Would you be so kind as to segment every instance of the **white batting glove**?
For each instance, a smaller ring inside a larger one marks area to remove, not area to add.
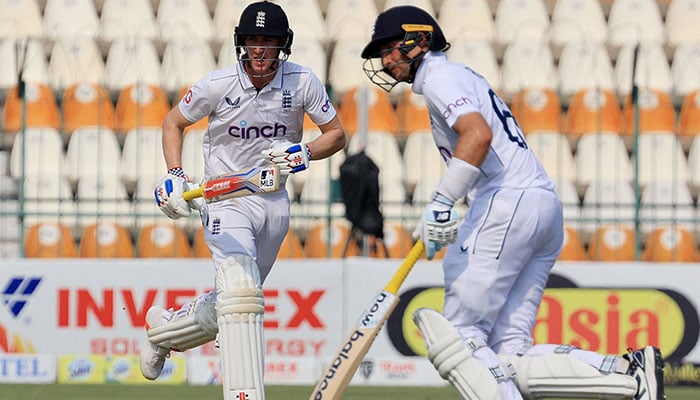
[[[279,166],[282,175],[287,175],[306,170],[309,166],[309,162],[311,158],[311,153],[308,145],[301,143],[293,143],[287,140],[275,141],[270,149],[261,152],[263,158]]]
[[[421,221],[412,234],[415,239],[420,238],[425,246],[426,256],[428,260],[432,260],[437,252],[441,250],[444,245],[454,242],[457,238],[459,221],[457,211],[453,208],[454,202],[440,193],[436,193],[433,197],[433,201],[426,209]]]
[[[154,191],[155,200],[160,210],[167,216],[172,219],[176,219],[189,216],[192,209],[200,210],[202,203],[201,198],[189,202],[183,199],[182,195],[184,191],[193,189],[198,186],[188,181],[187,177],[182,170],[182,168],[177,167],[169,170],[167,174],[156,184]]]

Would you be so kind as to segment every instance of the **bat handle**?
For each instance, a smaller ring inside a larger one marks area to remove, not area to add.
[[[204,196],[204,187],[198,187],[198,188],[190,190],[183,192],[182,196],[184,200],[189,201]]]
[[[386,284],[385,290],[396,295],[399,288],[403,283],[413,266],[419,259],[424,249],[424,243],[419,239],[415,244],[400,266],[397,271],[387,285]]]

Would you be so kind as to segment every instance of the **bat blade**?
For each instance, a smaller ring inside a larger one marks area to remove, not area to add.
[[[276,164],[262,168],[253,168],[243,171],[224,174],[207,179],[200,187],[183,193],[183,198],[188,201],[201,196],[208,203],[216,202],[231,198],[270,192],[275,191],[279,189],[281,176],[279,168]]]
[[[401,285],[419,258],[424,248],[423,243],[419,240],[414,246],[386,286],[373,300],[369,307],[364,311],[355,325],[346,336],[309,398],[311,400],[340,400],[360,364],[386,321],[398,303],[398,291]]]

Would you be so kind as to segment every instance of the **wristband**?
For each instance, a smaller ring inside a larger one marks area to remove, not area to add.
[[[307,144],[305,144],[305,146],[309,162],[311,159],[312,161],[312,153],[309,145]]]
[[[169,174],[180,177],[186,179],[186,175],[181,167],[177,166],[179,167],[174,167],[169,169],[167,172]]]
[[[468,193],[481,173],[480,169],[470,164],[463,160],[456,157],[452,157],[446,172],[437,187],[436,191],[453,201],[460,199]]]

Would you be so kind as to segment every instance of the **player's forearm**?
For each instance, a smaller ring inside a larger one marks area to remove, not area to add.
[[[163,152],[167,168],[169,169],[182,166],[182,149],[184,126],[181,119],[177,117],[181,115],[178,110],[172,109],[166,117],[162,125],[163,135],[162,140],[163,148]]]
[[[310,159],[315,160],[323,159],[328,157],[343,149],[346,143],[346,139],[344,131],[336,118],[330,123],[320,127],[323,134],[313,141],[308,143],[312,158]]]

